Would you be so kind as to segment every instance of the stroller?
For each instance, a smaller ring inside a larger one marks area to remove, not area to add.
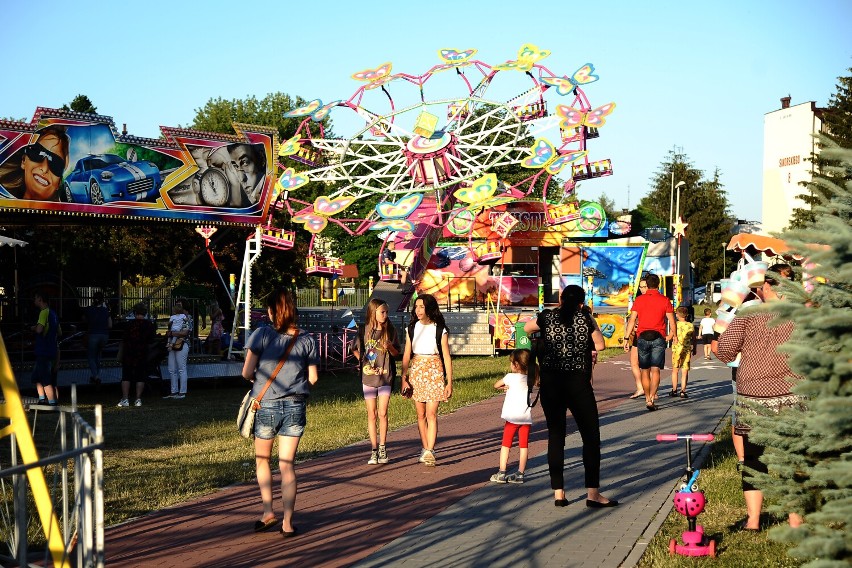
[[[706,501],[704,493],[698,489],[697,480],[700,470],[693,470],[691,462],[691,440],[706,442],[715,440],[713,434],[694,434],[688,435],[666,434],[658,434],[655,439],[660,442],[686,440],[686,466],[684,482],[674,496],[674,506],[679,513],[687,517],[688,529],[682,533],[681,538],[684,544],[680,544],[674,539],[670,539],[669,550],[670,555],[678,554],[684,556],[708,556],[715,557],[716,551],[715,541],[706,537],[702,526],[697,524],[697,516],[705,509]]]

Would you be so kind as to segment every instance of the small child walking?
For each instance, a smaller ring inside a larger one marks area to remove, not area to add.
[[[715,322],[714,318],[711,317],[711,311],[709,308],[705,308],[704,312],[704,316],[700,321],[699,328],[699,332],[702,338],[704,349],[703,348],[705,360],[711,360],[711,344],[714,338],[714,333],[713,326]]]
[[[501,417],[506,421],[504,427],[499,462],[499,471],[490,477],[490,481],[497,483],[513,483],[520,484],[524,482],[524,473],[528,456],[528,441],[532,422],[531,415],[531,410],[527,403],[528,385],[528,370],[530,363],[530,350],[516,349],[509,355],[510,371],[506,376],[495,383],[494,388],[506,391]],[[518,471],[512,475],[507,474],[508,458],[513,439],[517,432],[519,452]]]
[[[694,338],[695,332],[693,324],[687,320],[690,311],[684,306],[676,308],[676,335],[672,343],[672,390],[668,396],[673,397],[678,396],[678,372],[681,372],[679,398],[688,398],[686,392],[691,356],[694,346]]]

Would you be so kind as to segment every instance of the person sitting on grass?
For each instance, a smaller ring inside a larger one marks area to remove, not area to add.
[[[529,350],[521,349],[516,349],[509,355],[510,371],[506,376],[495,383],[494,388],[506,391],[501,414],[501,418],[505,420],[499,462],[499,471],[490,477],[490,481],[497,483],[523,483],[526,464],[528,457],[528,441],[532,422],[531,411],[527,401],[528,387],[528,372],[530,364],[531,354]],[[517,433],[519,449],[518,473],[507,475],[508,458],[515,433]],[[533,381],[535,376],[533,368]]]

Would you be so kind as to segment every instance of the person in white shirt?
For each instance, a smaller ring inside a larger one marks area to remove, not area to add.
[[[499,463],[499,471],[490,477],[490,481],[497,483],[523,483],[526,464],[528,457],[528,441],[532,422],[531,409],[528,403],[528,370],[530,363],[530,350],[516,349],[510,355],[510,371],[506,376],[495,383],[494,388],[507,391],[502,409],[501,418],[505,420]],[[515,474],[507,474],[508,459],[515,432],[518,436],[519,456],[518,469]],[[533,368],[533,381],[535,376]]]
[[[414,400],[417,414],[419,432],[423,448],[419,460],[427,466],[436,466],[435,447],[437,436],[437,414],[439,403],[447,401],[452,395],[453,372],[447,329],[436,300],[432,295],[425,294],[417,297],[412,310],[412,317],[407,329],[407,337],[402,364],[402,394]]]
[[[704,317],[700,320],[699,327],[699,333],[702,337],[705,360],[710,360],[711,348],[711,344],[715,337],[713,327],[715,320],[711,316],[711,311],[709,308],[705,308],[704,313]]]

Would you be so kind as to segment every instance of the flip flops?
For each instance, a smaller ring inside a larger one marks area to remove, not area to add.
[[[267,530],[271,528],[279,523],[279,519],[272,517],[265,521],[256,521],[254,524],[254,532],[262,532]]]

